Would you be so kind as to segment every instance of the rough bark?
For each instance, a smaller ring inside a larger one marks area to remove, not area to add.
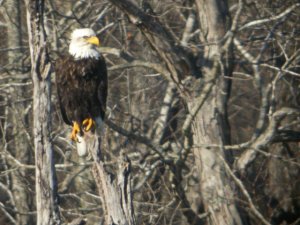
[[[197,8],[201,31],[200,39],[203,43],[204,47],[204,54],[201,60],[202,71],[197,71],[197,62],[190,57],[188,52],[176,42],[174,37],[166,28],[162,26],[157,17],[145,14],[140,10],[130,1],[125,1],[111,0],[111,2],[127,14],[131,22],[137,26],[143,33],[153,48],[163,61],[169,71],[171,79],[167,78],[176,84],[179,90],[188,102],[189,114],[183,128],[184,133],[188,136],[192,123],[193,133],[193,140],[195,147],[204,144],[216,144],[220,146],[229,144],[230,134],[227,118],[227,111],[226,106],[229,93],[230,83],[223,78],[226,76],[231,76],[231,64],[232,46],[231,41],[227,43],[225,48],[222,48],[224,43],[223,39],[230,21],[228,14],[226,1],[195,1]],[[225,172],[223,163],[218,159],[219,155],[225,157],[223,150],[219,148],[211,149],[194,147],[195,161],[199,169],[201,180],[201,192],[203,195],[203,203],[206,210],[210,215],[210,224],[241,224],[241,219],[233,200],[233,191],[228,177]],[[197,79],[201,73],[204,78],[193,83],[193,89],[188,88],[192,93],[186,94],[186,88],[182,86],[182,79],[187,75],[192,75]],[[187,68],[186,72],[182,68]]]
[[[228,15],[226,1],[206,1],[198,0],[196,3],[200,24],[201,33],[200,38],[204,45],[204,54],[202,62],[202,73],[205,83],[213,82],[210,92],[201,108],[195,116],[192,125],[194,146],[202,146],[206,144],[215,144],[221,146],[229,144],[230,139],[228,122],[227,121],[227,103],[230,84],[225,80],[224,76],[231,76],[230,72],[231,68],[231,48],[230,43],[226,49],[222,49],[223,45],[223,38],[227,30],[227,26],[230,22]],[[242,224],[242,222],[234,201],[234,188],[224,168],[224,164],[219,158],[227,158],[223,148],[194,147],[195,162],[198,168],[200,175],[200,188],[203,199],[203,204],[205,209],[209,214],[208,224],[224,225],[235,224]],[[193,113],[195,105],[197,105],[197,97],[189,102],[189,111]]]
[[[101,157],[100,140],[97,136],[93,134],[87,133],[85,137],[89,149],[94,161],[93,169],[92,170],[94,178],[98,188],[99,194],[102,198],[103,208],[105,216],[105,224],[110,225],[135,225],[136,223],[134,215],[133,203],[131,185],[131,164],[129,160],[124,153],[121,152],[118,164],[118,171],[116,176],[115,176],[107,171],[104,165],[104,161]]]
[[[57,186],[54,165],[52,144],[50,135],[51,133],[51,77],[51,64],[47,53],[46,38],[43,21],[44,15],[44,0],[26,0],[27,12],[27,21],[31,59],[31,73],[33,84],[33,128],[35,155],[36,175],[36,196],[37,218],[37,225],[61,224],[58,206]]]
[[[247,168],[251,165],[256,158],[259,152],[266,148],[271,144],[275,142],[276,142],[276,138],[280,140],[281,139],[280,134],[280,132],[278,132],[278,128],[283,120],[284,119],[289,116],[294,116],[299,115],[299,110],[292,108],[287,107],[283,107],[275,112],[271,117],[270,115],[270,120],[268,125],[265,130],[249,147],[238,159],[235,163],[236,165],[236,169],[238,169],[240,173],[245,173]],[[286,141],[289,141],[290,136]],[[284,132],[284,130],[281,131]]]
[[[29,149],[30,151],[29,141],[26,135],[25,127],[29,126],[28,121],[28,114],[26,111],[27,103],[16,103],[19,99],[26,96],[26,92],[27,86],[23,87],[9,87],[8,102],[12,105],[8,109],[9,111],[7,119],[10,123],[14,124],[12,131],[12,133],[7,135],[8,151],[12,153],[18,160],[25,163],[29,163]],[[8,51],[7,54],[8,63],[9,63],[8,67],[17,72],[22,70],[22,65],[21,60],[23,55],[23,51],[20,47],[22,44],[21,39],[22,35],[21,26],[21,17],[22,13],[20,8],[22,3],[18,0],[6,1],[5,5],[7,12],[7,22],[9,29],[7,29],[7,46],[12,49],[19,49],[15,51]],[[29,224],[30,215],[26,214],[29,210],[29,201],[27,189],[24,183],[24,177],[26,177],[26,170],[20,168],[20,169],[11,174],[13,195],[15,199],[15,206],[18,212],[16,215],[16,222],[19,224]],[[26,82],[27,74],[20,74],[23,78],[22,81]],[[11,82],[15,82],[14,76],[11,76]]]

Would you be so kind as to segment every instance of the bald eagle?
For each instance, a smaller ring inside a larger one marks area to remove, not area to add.
[[[68,55],[64,55],[56,61],[55,67],[57,91],[60,108],[62,117],[65,123],[72,126],[71,139],[77,143],[77,149],[79,156],[83,156],[87,154],[87,150],[84,136],[86,132],[93,132],[102,126],[105,115],[107,92],[107,70],[105,60],[96,47],[100,45],[99,40],[93,30],[88,28],[77,29],[72,32]]]

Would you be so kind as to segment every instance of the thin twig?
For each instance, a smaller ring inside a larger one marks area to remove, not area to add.
[[[240,28],[239,29],[240,31],[246,28],[259,25],[270,22],[281,19],[282,18],[286,16],[290,13],[295,9],[300,6],[300,3],[297,3],[288,8],[286,10],[279,14],[278,15],[263,19],[252,21],[248,23],[247,23]]]
[[[260,219],[261,222],[266,225],[271,225],[258,210],[255,206],[250,195],[243,184],[241,180],[233,173],[231,169],[228,165],[227,163],[222,156],[219,155],[219,157],[223,163],[225,168],[228,173],[232,178],[234,181],[238,186],[247,200],[251,210],[255,216],[259,219]]]

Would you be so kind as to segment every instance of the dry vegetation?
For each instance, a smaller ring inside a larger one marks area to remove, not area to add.
[[[68,1],[48,0],[45,4],[44,17],[48,48],[53,65],[58,54],[67,52],[69,37],[72,30],[79,27],[92,27],[97,33],[101,42],[100,50],[106,58],[109,74],[109,87],[106,130],[102,138],[102,153],[105,170],[112,174],[117,174],[121,149],[131,161],[133,206],[137,224],[212,224],[216,225],[235,224],[300,224],[300,56],[300,3],[296,0],[255,1],[251,0],[208,1],[196,0],[96,0]],[[37,224],[36,202],[33,121],[33,85],[26,18],[26,3],[22,0],[0,0],[0,164],[0,224]],[[53,148],[58,190],[58,203],[62,224],[78,218],[86,218],[88,224],[98,224],[105,221],[106,212],[104,197],[99,194],[92,172],[93,159],[80,158],[76,155],[75,146],[69,139],[70,128],[63,124],[57,103],[54,72],[52,73],[51,118],[51,141]]]

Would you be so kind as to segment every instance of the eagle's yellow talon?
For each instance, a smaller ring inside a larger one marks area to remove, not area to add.
[[[73,127],[71,135],[71,140],[75,141],[76,143],[78,141],[77,134],[79,131],[80,133],[80,128],[77,122],[74,122],[73,125]]]
[[[87,119],[85,119],[82,123],[83,126],[85,131],[88,132],[90,129],[91,131],[92,126],[93,128],[95,124],[95,121],[93,119],[89,118]]]

